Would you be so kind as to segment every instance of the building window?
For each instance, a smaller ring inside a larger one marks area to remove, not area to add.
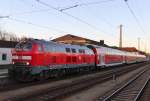
[[[2,54],[2,59],[3,61],[7,60],[7,54]]]

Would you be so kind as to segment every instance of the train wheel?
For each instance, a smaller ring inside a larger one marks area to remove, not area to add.
[[[30,82],[34,80],[34,77],[33,76],[29,74],[30,75],[26,75],[19,77],[16,78],[16,79],[21,82]]]
[[[46,80],[50,77],[49,72],[47,71],[42,71],[42,73],[41,71],[37,77],[37,80],[41,81]]]

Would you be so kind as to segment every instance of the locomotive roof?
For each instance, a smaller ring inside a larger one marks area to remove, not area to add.
[[[82,48],[87,49],[87,47],[83,45],[74,45],[70,44],[60,43],[52,41],[48,41],[35,39],[30,39],[31,42],[34,42],[40,44],[50,44],[56,46],[60,46],[61,44],[62,48],[64,45],[64,47],[73,48]]]

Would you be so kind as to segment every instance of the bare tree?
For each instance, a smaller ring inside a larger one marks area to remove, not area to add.
[[[19,41],[21,39],[19,38],[14,34],[9,32],[8,32],[0,30],[0,40],[4,40],[7,41],[5,40],[10,41]]]
[[[10,41],[19,41],[19,39],[15,34],[11,34],[9,35],[10,37]]]
[[[0,31],[0,40],[6,40],[6,33],[5,33],[2,31]]]

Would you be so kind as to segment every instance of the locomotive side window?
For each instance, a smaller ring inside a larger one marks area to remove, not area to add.
[[[73,47],[71,50],[72,50],[72,53],[76,53],[76,51]]]
[[[82,51],[83,50],[79,49],[79,53],[82,53]]]
[[[66,48],[66,52],[68,53],[72,52],[70,50],[70,48]]]
[[[79,49],[79,53],[85,53],[85,50],[83,49]]]

